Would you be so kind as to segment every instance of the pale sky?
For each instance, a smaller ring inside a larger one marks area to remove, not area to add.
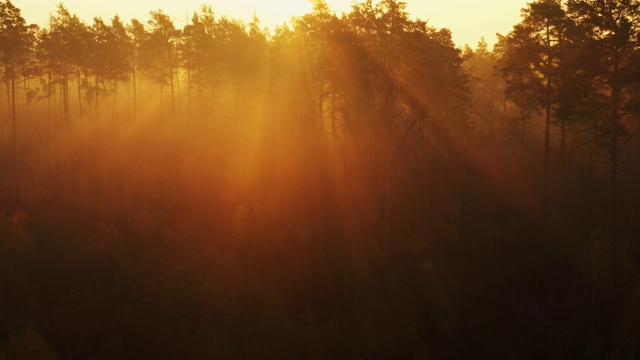
[[[263,25],[271,29],[294,16],[304,14],[310,10],[311,6],[307,0],[128,0],[67,0],[63,3],[70,11],[89,23],[95,15],[107,20],[118,14],[127,23],[132,17],[146,22],[149,11],[161,9],[172,16],[176,27],[183,27],[187,12],[191,15],[202,4],[210,4],[218,16],[225,15],[239,19],[250,19],[255,10]],[[448,27],[453,33],[453,39],[459,47],[468,44],[474,47],[483,35],[491,45],[495,42],[495,33],[507,34],[519,20],[520,9],[526,5],[526,0],[405,0],[408,5],[407,9],[411,17],[427,20],[431,26],[439,28]],[[59,1],[43,0],[11,0],[22,11],[23,16],[29,23],[46,24],[48,16]],[[350,8],[351,0],[326,0],[338,14]]]

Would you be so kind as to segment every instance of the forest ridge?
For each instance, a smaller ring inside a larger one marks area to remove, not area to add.
[[[257,16],[247,23],[215,13],[211,6],[201,6],[180,29],[163,10],[150,11],[148,21],[95,18],[87,24],[60,3],[53,10],[48,24],[29,24],[10,0],[0,1],[0,311],[0,360],[23,358],[54,359],[228,358],[481,359],[488,358],[605,359],[640,357],[640,139],[640,2],[636,0],[536,0],[525,5],[519,22],[491,50],[483,40],[474,48],[456,49],[449,30],[432,28],[425,20],[411,19],[402,0],[355,1],[350,11],[337,16],[324,0],[312,0],[313,10],[271,31],[262,27]]]

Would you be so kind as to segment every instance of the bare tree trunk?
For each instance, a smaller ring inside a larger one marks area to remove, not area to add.
[[[117,95],[117,86],[118,84],[116,79],[114,77],[112,85],[112,94],[111,98],[112,102],[112,114],[114,124],[117,118],[116,113],[116,107],[117,103],[116,99]]]
[[[521,145],[520,143],[521,148],[520,151],[523,158],[526,152],[526,124],[528,119],[526,113],[523,111],[521,115]]]
[[[171,63],[171,51],[170,46],[167,50],[167,57],[169,68],[170,91],[171,99],[171,103],[172,115],[174,122],[176,119],[176,113],[175,94],[174,73],[172,64]]]
[[[68,131],[70,130],[70,118],[69,95],[69,77],[65,70],[64,70],[62,86],[63,94],[63,111],[64,115],[65,125],[66,126]]]
[[[617,109],[613,110],[611,129],[611,137],[609,151],[610,165],[609,163],[610,175],[610,185],[611,189],[610,196],[611,207],[610,211],[611,231],[611,240],[613,247],[617,246],[618,236],[618,186],[617,186],[619,163],[618,135],[619,119],[619,115]],[[615,94],[614,98],[618,98]]]
[[[69,176],[69,180],[70,194],[75,193],[75,177],[74,164],[72,145],[72,131],[70,110],[69,87],[69,76],[65,66],[63,64],[63,80],[62,84],[63,88],[63,108],[65,125],[65,129],[67,140],[67,168]]]
[[[177,102],[175,111],[181,111],[182,109],[182,103],[180,81],[180,71],[179,67],[178,67],[174,69],[175,75],[176,92],[177,98],[176,102]]]
[[[81,131],[83,128],[83,110],[82,106],[81,85],[81,73],[79,65],[76,70],[77,82],[77,91],[78,99],[79,117]]]
[[[204,115],[203,106],[203,90],[201,81],[202,80],[198,81],[198,119],[201,125],[204,118],[203,113]]]
[[[4,99],[4,93],[3,88],[4,87],[0,86],[0,108],[3,104],[1,99]],[[7,108],[10,108],[10,105],[8,101],[7,104]],[[8,90],[8,86],[7,84],[7,88]],[[7,100],[9,100],[8,98]]]
[[[6,90],[6,102],[9,109],[11,106],[11,83],[9,79],[8,78],[5,82]]]
[[[86,85],[87,103],[88,125],[88,131],[93,131],[94,127],[95,117],[93,107],[93,97],[91,91],[91,87],[90,83],[89,78],[85,72],[84,77],[84,78]]]
[[[619,303],[619,289],[617,282],[621,273],[621,247],[618,241],[619,224],[618,205],[618,186],[619,158],[620,153],[619,144],[619,131],[621,116],[619,108],[621,101],[621,93],[619,59],[614,57],[614,67],[611,82],[611,104],[609,124],[610,130],[608,149],[609,162],[610,202],[609,220],[611,229],[610,234],[608,267],[609,275],[605,281],[605,285],[603,289],[604,310],[602,326],[602,349],[601,358],[607,360],[611,359],[614,352],[614,333],[616,320],[618,316],[616,310]]]
[[[549,226],[550,197],[549,190],[549,174],[550,152],[551,123],[552,97],[551,79],[552,57],[547,55],[545,94],[545,127],[544,150],[543,177],[543,224],[543,228],[546,234]],[[547,29],[546,35],[547,45],[550,48],[550,36],[549,29]],[[550,53],[549,48],[546,54]]]
[[[335,138],[337,136],[336,125],[336,111],[335,107],[336,101],[336,92],[333,88],[331,101],[332,103],[331,118],[332,134]]]
[[[53,73],[51,69],[51,63],[49,63],[48,76],[48,92],[47,96],[48,110],[48,114],[50,139],[52,146],[53,157],[54,161],[50,167],[50,171],[53,179],[54,179],[54,195],[57,202],[59,200],[60,192],[60,172],[57,163],[60,157],[58,126],[57,117],[54,117],[54,101],[58,98],[54,96],[53,87]]]
[[[107,115],[110,128],[112,134],[113,134],[115,129],[114,120],[115,118],[113,114],[113,110],[110,105],[109,97],[107,93],[106,83],[105,82],[104,78],[102,78],[101,81],[102,89],[104,93],[104,102],[107,113]]]
[[[160,108],[163,112],[163,114],[165,109],[164,106],[164,90],[165,86],[164,82],[165,78],[165,72],[164,67],[162,64],[160,71],[161,69],[160,88]]]
[[[318,117],[320,129],[323,129],[324,117],[324,96],[323,91],[322,91],[317,100],[317,105]]]
[[[132,56],[132,73],[133,95],[133,109],[134,121],[137,120],[137,75],[135,58],[136,57]]]
[[[16,96],[15,73],[15,67],[13,63],[11,63],[9,71],[10,71],[10,75],[11,89],[10,93],[11,99],[11,140],[12,154],[13,176],[14,187],[15,205],[16,209],[21,206],[21,189],[20,184],[19,163],[17,141],[17,123]]]
[[[31,100],[28,94],[28,92],[30,88],[30,80],[28,76],[23,76],[23,81],[25,85],[24,90],[26,101],[26,119],[28,124],[31,124],[31,118],[32,112],[31,114],[32,109],[31,108]],[[29,139],[33,139],[34,135],[34,130],[32,126],[27,126],[25,136]]]
[[[191,76],[191,69],[189,65],[187,65],[187,118],[187,126],[189,126],[191,120],[192,112],[192,105]]]
[[[565,120],[560,120],[560,155],[559,153],[560,161],[560,165],[561,185],[562,193],[564,196],[567,174],[567,169],[566,171],[567,164],[566,153],[567,131],[567,125]]]

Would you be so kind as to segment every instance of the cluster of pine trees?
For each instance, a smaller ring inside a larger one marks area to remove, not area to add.
[[[150,12],[148,22],[96,19],[87,24],[59,3],[46,24],[30,26],[10,0],[0,3],[0,240],[0,345],[0,358],[308,358],[613,358],[640,357],[640,249],[638,224],[640,163],[640,3],[636,0],[535,0],[523,9],[521,21],[490,50],[483,40],[474,48],[456,49],[449,31],[409,17],[404,1],[355,1],[350,11],[337,16],[323,0],[313,0],[313,10],[271,31],[262,28],[257,15],[248,24],[216,14],[205,5],[180,28],[161,10]]]

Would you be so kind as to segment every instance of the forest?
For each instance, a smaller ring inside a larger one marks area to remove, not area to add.
[[[0,359],[640,359],[640,0],[533,0],[522,9],[520,21],[494,45],[455,46],[450,31],[413,18],[399,0],[355,0],[349,12],[337,14],[322,0],[312,0],[313,10],[273,29],[262,28],[258,14],[249,22],[227,17],[204,4],[181,28],[162,9],[149,12],[148,18],[123,22],[119,16],[85,22],[61,3],[54,6],[47,24],[30,24],[10,0],[0,0]]]

